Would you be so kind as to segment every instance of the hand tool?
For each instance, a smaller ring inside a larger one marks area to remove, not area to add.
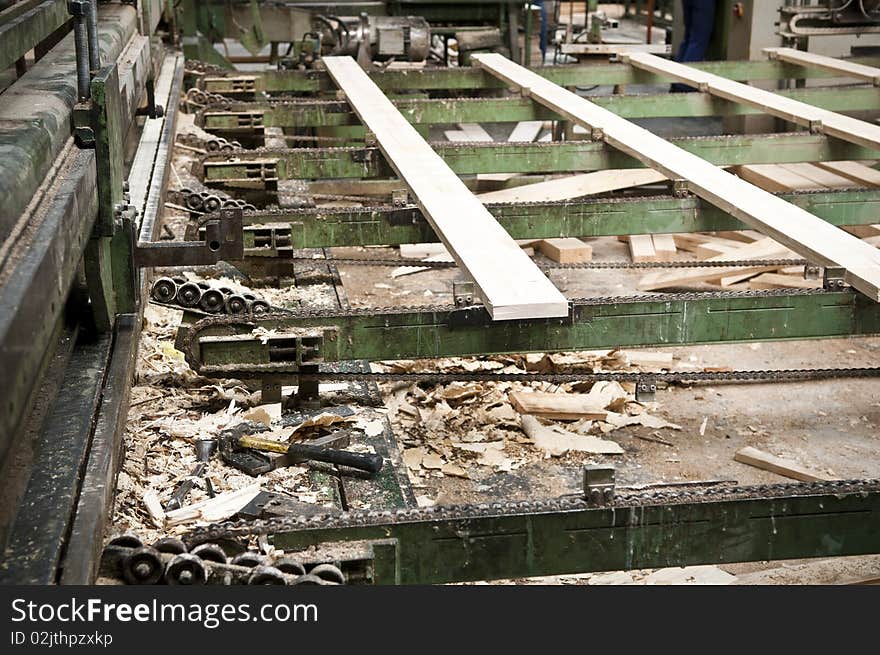
[[[198,439],[195,443],[197,458],[198,462],[187,478],[182,481],[175,489],[172,493],[171,497],[165,507],[165,512],[181,508],[184,500],[191,490],[195,483],[195,478],[203,476],[209,460],[212,454],[216,449],[216,440],[210,439]],[[206,478],[209,495],[214,497],[213,487]]]
[[[220,445],[221,455],[227,463],[251,473],[259,469],[271,470],[280,466],[287,466],[306,461],[318,461],[350,467],[372,473],[380,471],[384,462],[382,456],[374,453],[356,453],[330,448],[329,445],[339,445],[350,440],[350,433],[346,431],[338,431],[306,443],[297,442],[290,444],[267,439],[251,434],[244,434],[239,430],[232,430],[221,434]],[[281,454],[283,458],[271,459],[255,451]]]

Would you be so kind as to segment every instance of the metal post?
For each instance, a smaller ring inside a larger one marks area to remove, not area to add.
[[[87,3],[88,9],[88,47],[90,67],[90,71],[96,71],[101,68],[99,44],[98,39],[98,13],[97,0],[92,0]]]
[[[73,17],[73,27],[75,47],[77,82],[78,102],[84,102],[90,98],[90,74],[88,57],[87,34],[87,22],[88,3],[81,0],[69,0],[68,5],[69,12]]]

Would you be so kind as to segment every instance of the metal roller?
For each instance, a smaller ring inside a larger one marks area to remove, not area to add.
[[[202,289],[196,283],[188,282],[178,288],[176,299],[178,304],[184,307],[194,307],[198,305],[202,296]]]
[[[161,277],[154,281],[151,290],[151,296],[156,302],[168,303],[172,302],[176,296],[178,291],[178,285],[173,278]]]

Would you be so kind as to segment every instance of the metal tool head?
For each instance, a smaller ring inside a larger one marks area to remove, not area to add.
[[[197,461],[202,462],[208,462],[217,449],[217,439],[197,439],[195,442]]]

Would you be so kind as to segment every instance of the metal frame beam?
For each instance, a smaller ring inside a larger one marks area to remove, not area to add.
[[[265,127],[330,127],[359,125],[358,119],[345,103],[325,100],[300,100],[296,101],[261,101],[249,103],[232,103],[224,109],[208,108],[196,113],[196,124],[209,131],[220,131],[232,133],[253,131],[253,124],[241,125],[242,117],[259,121],[258,125]],[[560,115],[526,98],[468,98],[464,99],[400,99],[392,101],[396,108],[413,124],[447,124],[465,122],[489,123],[564,119]],[[758,109],[705,94],[658,94],[654,95],[632,95],[590,96],[591,101],[626,118],[691,117],[750,115],[763,113]],[[811,88],[780,91],[778,95],[832,111],[875,110],[880,103],[880,88],[858,86],[854,87]]]
[[[773,292],[742,294],[676,294],[573,301],[571,313],[566,318],[493,322],[481,305],[466,309],[376,310],[314,316],[266,316],[256,321],[261,327],[277,331],[277,339],[291,340],[284,332],[313,329],[324,334],[321,356],[326,361],[408,359],[512,353],[569,351],[621,347],[799,339],[880,333],[880,305],[854,292]],[[178,339],[192,368],[201,375],[224,377],[277,375],[295,377],[296,362],[277,355],[274,336],[264,343],[252,335],[255,321],[246,319],[212,320],[182,327]]]
[[[591,199],[558,203],[500,204],[486,206],[513,238],[593,237],[639,234],[701,232],[746,229],[745,225],[726,212],[694,196],[683,198],[654,196],[620,199]],[[435,242],[439,239],[416,206],[401,207],[351,208],[315,208],[245,213],[244,243],[246,258],[290,257],[292,249],[376,245],[397,245],[405,243]],[[780,197],[838,226],[875,224],[880,213],[880,189],[789,193]],[[266,243],[280,243],[284,246],[268,248]]]
[[[645,167],[641,161],[604,143],[578,140],[548,143],[431,143],[432,147],[458,175],[489,173],[562,173]],[[247,183],[252,186],[254,179],[251,171],[256,164],[263,163],[273,168],[277,179],[294,179],[387,178],[395,175],[377,147],[352,148],[307,148],[268,150],[252,153],[238,152],[233,159],[226,153],[210,154],[202,158],[202,165],[196,172],[206,184]],[[774,135],[744,135],[669,139],[672,143],[717,165],[730,166],[753,164],[874,159],[880,158],[880,152],[820,135],[805,133],[789,133]]]
[[[428,68],[417,70],[390,70],[369,72],[371,78],[383,91],[425,90],[438,91],[443,90],[504,89],[505,85],[479,69],[461,67],[457,68]],[[257,73],[231,72],[227,74],[212,74],[201,77],[197,84],[198,88],[214,93],[238,95],[242,92],[241,80],[247,80],[254,93],[316,92],[335,88],[324,71],[266,71]],[[664,84],[664,77],[645,71],[636,70],[625,64],[578,65],[535,67],[534,71],[554,82],[563,86]],[[696,62],[693,67],[702,71],[740,81],[831,78],[839,76],[830,72],[781,62],[765,61]],[[867,65],[879,65],[878,58],[857,58],[851,62]]]
[[[722,563],[867,554],[880,550],[880,532],[874,528],[880,519],[880,494],[875,485],[863,491],[845,490],[845,482],[838,493],[833,489],[811,491],[808,485],[779,485],[754,489],[759,494],[771,493],[770,497],[695,496],[668,494],[667,502],[616,501],[612,507],[586,507],[582,501],[569,501],[570,509],[556,510],[554,500],[547,501],[545,510],[517,509],[530,503],[502,504],[473,517],[466,508],[444,507],[385,518],[379,512],[351,518],[352,526],[333,528],[309,527],[307,522],[269,537],[276,548],[291,551],[332,542],[372,540],[374,584],[437,584],[471,580],[481,580]]]

